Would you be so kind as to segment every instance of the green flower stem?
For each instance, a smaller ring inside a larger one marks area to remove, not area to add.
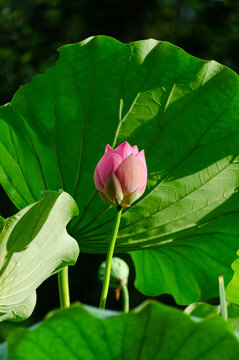
[[[106,302],[107,298],[110,280],[111,264],[115,246],[117,236],[119,228],[121,217],[122,211],[122,207],[118,206],[120,207],[117,207],[117,213],[116,215],[114,227],[111,240],[109,245],[107,254],[105,271],[103,285],[100,302],[100,306],[98,306],[102,309],[105,309]]]
[[[69,285],[68,278],[68,266],[65,266],[62,270],[58,272],[58,288],[59,292],[60,304],[61,309],[68,308],[70,307]]]
[[[123,309],[124,313],[128,313],[129,311],[129,294],[127,286],[124,282],[121,282],[121,288],[123,296]]]
[[[220,298],[221,316],[226,320],[228,319],[227,302],[225,293],[225,289],[224,280],[223,276],[219,276],[218,280],[219,284],[219,292]]]

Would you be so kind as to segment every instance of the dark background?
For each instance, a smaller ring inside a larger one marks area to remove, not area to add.
[[[0,0],[0,105],[8,103],[20,85],[30,81],[35,74],[44,71],[45,67],[53,65],[57,58],[57,48],[65,44],[80,41],[90,36],[99,34],[112,36],[123,42],[128,42],[148,38],[152,38],[169,41],[181,47],[192,55],[205,59],[214,59],[233,69],[238,72],[239,61],[239,0],[131,0],[100,0],[79,1],[67,0]],[[70,269],[71,301],[80,301],[93,305],[98,305],[101,287],[97,278],[97,270],[100,263],[104,260],[105,256],[81,254],[76,266]],[[57,285],[56,275],[46,281],[38,290],[38,300],[36,308],[30,321],[38,321],[48,311],[58,306]],[[129,284],[131,303],[132,307],[138,305],[145,297],[133,288],[134,271],[130,257],[126,255],[124,257],[130,266],[131,272]],[[10,216],[17,211],[0,188],[0,214],[4,217]],[[121,302],[115,302],[114,293],[112,290],[108,306],[115,309],[121,309]],[[157,299],[169,304],[175,304],[170,296],[162,296]]]

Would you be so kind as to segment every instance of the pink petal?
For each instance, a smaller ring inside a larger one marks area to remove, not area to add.
[[[124,160],[120,165],[118,168],[115,173],[119,180],[121,184],[121,185],[124,195],[131,193],[137,189],[138,188],[142,187],[142,184],[145,178],[145,168],[144,164],[134,155],[132,154]]]
[[[123,159],[122,158],[119,154],[112,149],[112,150],[107,151],[103,156],[99,162],[97,166],[98,170],[98,174],[101,182],[102,182],[103,185],[106,178],[113,170],[114,173],[121,163]]]
[[[100,179],[98,171],[98,164],[95,169],[94,176],[94,182],[97,190],[103,192],[104,190],[104,186]]]
[[[141,150],[136,156],[140,161],[141,159],[141,161],[145,166],[146,168],[146,162],[145,157],[144,150]]]
[[[141,197],[143,194],[146,188],[146,184],[140,189],[139,189],[137,198]]]
[[[108,144],[107,144],[105,149],[105,153],[108,153],[106,152],[110,151],[114,149]]]
[[[135,155],[137,155],[139,151],[138,150],[137,144],[136,146],[135,144],[132,148],[132,153]]]
[[[125,142],[118,146],[115,150],[115,151],[121,155],[123,159],[126,159],[129,155],[133,153],[133,150],[131,146],[129,145],[127,141],[125,141]]]
[[[145,188],[147,181],[147,167],[145,157],[144,150],[142,150],[135,156],[143,163],[145,171],[144,172],[144,176],[142,178],[142,182],[140,186],[140,188]]]

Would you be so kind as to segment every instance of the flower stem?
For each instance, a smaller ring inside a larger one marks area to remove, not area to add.
[[[68,280],[68,266],[65,266],[62,270],[58,272],[58,288],[59,292],[60,304],[61,309],[68,308],[70,307],[69,285]]]
[[[128,313],[129,311],[129,295],[127,285],[123,282],[120,283],[123,296],[123,311],[124,313]]]
[[[227,302],[225,293],[225,289],[224,280],[223,276],[219,276],[218,280],[219,284],[219,290],[220,300],[221,316],[226,320],[228,319]]]
[[[108,292],[110,279],[111,265],[113,255],[117,236],[119,228],[121,217],[122,211],[122,207],[118,206],[120,207],[117,207],[117,211],[115,221],[114,227],[111,240],[109,245],[107,254],[105,271],[103,285],[100,302],[100,306],[98,306],[102,309],[106,309],[105,308]]]

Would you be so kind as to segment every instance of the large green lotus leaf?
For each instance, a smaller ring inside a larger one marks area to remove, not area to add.
[[[124,44],[111,38],[99,36],[90,38],[80,43],[65,46],[60,49],[60,56],[55,66],[34,78],[31,83],[21,87],[9,104],[0,108],[0,181],[12,201],[21,208],[37,200],[41,189],[55,189],[62,188],[75,198],[80,210],[79,216],[72,221],[69,231],[77,239],[82,251],[97,253],[106,251],[113,223],[114,211],[106,207],[95,190],[93,180],[94,169],[108,143],[114,147],[126,140],[131,144],[145,149],[148,168],[148,183],[145,195],[123,214],[116,252],[134,251],[133,256],[137,274],[136,285],[142,292],[155,295],[164,292],[173,294],[178,302],[187,303],[203,298],[208,298],[217,295],[217,277],[223,274],[227,283],[233,274],[230,265],[234,260],[239,236],[238,223],[239,199],[236,193],[239,183],[238,163],[239,133],[238,117],[239,109],[238,76],[231,70],[213,61],[204,61],[191,56],[172,44],[153,40]]]
[[[186,315],[177,310],[166,307],[156,303],[149,303],[126,315],[121,315],[107,319],[102,319],[93,316],[81,307],[76,306],[64,311],[58,311],[52,317],[45,321],[37,329],[27,332],[9,353],[9,360],[15,360],[19,359],[26,360],[34,358],[36,360],[66,360],[81,359],[94,360],[98,359],[111,360],[124,359],[132,360],[136,359],[179,360],[191,360],[195,359],[206,360],[235,360],[239,359],[239,343],[230,326],[219,317],[209,319],[198,322],[193,321]]]
[[[6,320],[19,321],[29,317],[35,307],[36,297],[36,288],[48,277],[65,266],[74,264],[77,259],[79,251],[78,244],[66,231],[66,225],[72,217],[78,214],[78,210],[76,204],[70,195],[64,192],[50,191],[43,191],[44,198],[38,202],[31,205],[25,208],[15,215],[5,220],[0,235],[0,322]]]

